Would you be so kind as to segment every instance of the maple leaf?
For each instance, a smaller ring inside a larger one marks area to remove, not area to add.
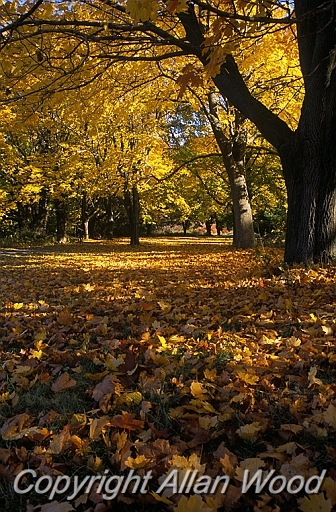
[[[311,367],[308,374],[308,380],[309,384],[308,387],[311,387],[313,384],[322,385],[322,381],[321,380],[316,378],[317,370],[317,368],[315,367]]]
[[[218,421],[218,417],[216,416],[203,416],[199,418],[199,423],[200,427],[205,429],[206,430],[210,430],[208,429],[213,428],[217,425]]]
[[[213,509],[208,506],[203,500],[201,496],[197,495],[193,495],[188,498],[186,496],[182,496],[179,501],[177,506],[173,510],[177,512],[213,512]]]
[[[240,463],[239,467],[236,468],[236,477],[239,481],[243,481],[245,472],[245,469],[249,471],[252,476],[256,471],[265,466],[265,462],[261,459],[257,457],[255,458],[249,458],[244,460]]]
[[[3,425],[0,431],[2,438],[5,440],[17,439],[17,436],[22,437],[25,435],[23,427],[30,420],[30,416],[24,413],[15,416],[7,420]]]
[[[110,425],[113,426],[127,430],[132,430],[136,431],[142,429],[144,425],[144,422],[140,420],[135,420],[135,415],[124,411],[122,411],[122,414],[116,416],[110,421]]]
[[[163,503],[167,505],[173,505],[173,502],[164,496],[162,496],[158,494],[153,491],[152,490],[151,494],[155,499],[155,500]]]
[[[259,433],[262,427],[261,426],[259,422],[254,422],[241,427],[236,430],[237,434],[244,439],[255,439],[257,434]]]
[[[71,446],[71,435],[69,429],[65,427],[59,434],[55,435],[51,441],[50,442],[50,451],[55,454],[59,454],[63,452],[63,451]]]
[[[147,459],[144,455],[139,455],[135,458],[129,457],[125,460],[124,464],[128,467],[135,470],[141,468],[143,468],[151,460]]]
[[[62,374],[58,377],[58,378],[53,384],[51,388],[53,392],[58,393],[75,387],[77,383],[76,380],[70,378],[69,374],[66,372]]]
[[[92,440],[98,440],[101,433],[105,426],[109,424],[110,422],[110,418],[108,417],[103,417],[99,418],[95,418],[91,420],[90,427],[90,431],[89,435]]]
[[[327,498],[331,500],[332,505],[336,505],[336,481],[329,477],[328,477],[324,480],[322,489],[325,490]]]
[[[190,388],[191,394],[196,398],[200,400],[205,400],[207,396],[206,393],[207,393],[202,383],[194,381],[194,382],[191,383]]]
[[[327,410],[322,413],[324,414],[322,414],[325,421],[328,425],[334,428],[336,428],[336,407],[332,404],[330,404],[327,409]]]
[[[310,497],[305,496],[305,497],[298,500],[299,508],[302,512],[331,512],[332,508],[331,499],[325,499],[323,492],[318,494],[314,494],[309,496]]]
[[[238,377],[248,384],[254,385],[257,381],[258,383],[259,378],[253,371],[249,371],[247,372],[238,372]]]
[[[168,11],[173,12],[180,12],[186,9],[187,9],[187,0],[168,0],[167,5],[167,7]]]
[[[177,82],[181,87],[178,95],[178,99],[182,98],[185,92],[187,87],[189,84],[192,86],[196,87],[202,85],[202,78],[197,72],[192,64],[189,64],[182,70],[183,74],[178,77]]]
[[[99,405],[103,412],[107,412],[110,406],[110,401],[115,391],[115,382],[114,377],[110,375],[106,375],[102,382],[96,385],[92,393],[92,396],[95,401],[98,401]]]

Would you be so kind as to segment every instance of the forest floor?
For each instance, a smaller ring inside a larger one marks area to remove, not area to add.
[[[269,512],[304,511],[330,512],[336,504],[336,266],[288,269],[281,263],[282,252],[276,249],[234,250],[217,239],[184,238],[144,239],[139,248],[129,248],[127,241],[97,242],[18,250],[0,250],[0,358],[0,510],[49,512],[127,510],[193,512],[238,511]],[[99,475],[129,476],[132,470],[143,480],[150,475],[144,488],[117,488],[112,501],[112,484],[122,480],[111,480],[109,495]],[[82,481],[87,475],[99,477],[72,498],[74,477]],[[259,470],[259,478],[270,478],[262,489],[245,483]],[[17,475],[27,468],[33,471],[20,479],[19,488],[32,490],[22,495],[12,487]],[[228,486],[210,492],[217,476],[228,476]],[[65,476],[61,485],[55,488],[54,478]],[[308,478],[321,475],[321,481],[316,477],[306,486]],[[170,484],[159,490],[168,477]]]

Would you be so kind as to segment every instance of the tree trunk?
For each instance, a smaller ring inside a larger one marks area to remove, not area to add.
[[[190,221],[188,220],[184,221],[182,223],[183,232],[186,237],[187,234],[187,230],[190,226]]]
[[[86,195],[87,194],[83,193],[81,205],[81,220],[83,236],[84,240],[88,240],[89,238],[89,221],[90,217],[88,212],[87,199]]]
[[[287,263],[308,263],[312,261],[329,261],[336,256],[335,239],[336,235],[335,214],[336,179],[335,144],[336,120],[336,13],[334,1],[326,2],[322,0],[294,0],[297,28],[300,63],[304,80],[305,94],[298,128],[294,133],[287,124],[258,100],[252,96],[244,80],[232,55],[228,55],[219,72],[212,80],[223,97],[228,99],[240,112],[254,123],[266,140],[276,148],[282,161],[288,196],[288,212],[286,236],[285,259]],[[186,38],[193,46],[193,52],[205,66],[208,62],[209,56],[202,51],[204,40],[203,31],[191,2],[187,11],[177,14],[184,27]]]
[[[216,222],[216,226],[217,236],[220,236],[221,234],[222,225],[218,218],[217,219],[217,215],[215,220]]]
[[[212,236],[211,235],[212,219],[209,219],[205,222],[206,226],[206,233],[208,236]]]
[[[41,194],[41,196],[38,202],[32,204],[30,208],[31,215],[30,228],[39,236],[46,236],[46,231],[48,216],[48,197],[47,190],[44,189]]]
[[[83,227],[83,239],[85,240],[89,240],[89,221],[90,220],[86,219],[82,221]]]
[[[293,146],[288,148],[286,153],[281,158],[285,175],[288,198],[288,206],[286,236],[285,259],[286,263],[309,263],[313,261],[319,263],[327,263],[332,261],[336,254],[336,193],[335,158],[332,151],[328,156],[325,150],[325,145],[321,140],[318,144],[305,140],[300,143],[299,132],[297,132]],[[301,153],[294,147],[301,146]]]
[[[146,235],[147,237],[151,237],[153,233],[153,224],[149,223],[146,223]]]
[[[107,219],[107,239],[112,240],[113,240],[114,236],[115,218],[114,212],[113,209],[113,201],[111,196],[105,200],[105,207]]]
[[[136,186],[133,186],[131,192],[127,189],[125,189],[124,194],[124,202],[128,218],[129,223],[130,235],[130,246],[138,246],[140,243],[139,236],[140,214],[140,204],[138,191]]]
[[[43,190],[39,201],[38,216],[38,220],[36,228],[37,234],[41,236],[46,236],[48,218],[49,214],[48,203],[48,194],[46,190]]]
[[[95,232],[97,216],[95,214],[91,216],[90,217],[88,221],[88,238],[94,239],[96,236],[96,232]]]
[[[56,225],[57,233],[56,231],[57,241],[60,243],[65,243],[67,240],[66,230],[67,220],[67,215],[65,201],[63,200],[55,199],[54,204],[55,204],[56,214]]]
[[[284,148],[278,148],[282,162],[288,195],[288,208],[285,259],[288,263],[299,262],[308,263],[312,261],[326,263],[332,261],[336,256],[336,159],[335,144],[336,122],[336,14],[333,1],[329,5],[317,0],[313,4],[302,0],[296,0],[297,17],[303,19],[298,25],[298,39],[301,65],[305,86],[305,95],[298,128]],[[311,8],[317,8],[314,16],[306,16],[307,5]],[[326,8],[318,10],[321,6]]]
[[[22,231],[27,225],[27,221],[28,221],[25,207],[21,202],[17,202],[17,216],[16,214],[18,226],[19,231]]]
[[[231,139],[226,136],[221,125],[218,114],[218,101],[215,93],[211,92],[208,96],[210,115],[210,122],[219,148],[221,152],[225,168],[229,177],[231,197],[232,198],[234,219],[234,230],[233,243],[236,248],[253,248],[255,245],[255,239],[252,212],[248,192],[246,180],[245,158],[246,148],[246,135],[242,127],[242,118],[240,113],[236,111],[236,128],[235,133]]]

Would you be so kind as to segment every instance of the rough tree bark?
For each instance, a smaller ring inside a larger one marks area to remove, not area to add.
[[[299,125],[296,131],[284,145],[278,149],[283,166],[288,195],[287,234],[285,256],[287,262],[310,262],[308,261],[327,262],[336,257],[336,154],[335,150],[336,116],[336,7],[334,2],[325,3],[320,0],[296,0],[296,16],[302,20],[298,25],[298,40],[301,66],[305,85],[305,98],[303,103]],[[307,12],[315,10],[314,15],[307,16]]]
[[[300,60],[305,86],[305,95],[298,128],[294,133],[286,123],[255,98],[250,93],[232,55],[228,55],[213,81],[220,93],[246,117],[255,124],[265,139],[276,148],[281,158],[288,195],[288,211],[285,258],[288,263],[298,262],[329,261],[336,256],[336,183],[335,140],[336,118],[336,15],[335,0],[294,0]],[[149,21],[134,24],[127,17],[127,9],[123,2],[108,2],[111,12],[125,17],[125,24],[115,24],[115,19],[111,18],[111,40],[115,41],[121,33],[126,46],[127,37],[136,49],[134,53],[136,59],[148,60],[148,45],[139,37],[139,44],[135,43],[138,33],[144,34],[150,48],[157,46],[174,46],[180,49],[176,52],[167,52],[167,57],[195,55],[205,66],[211,56],[205,52],[204,39],[205,30],[195,13],[195,4],[199,3],[202,13],[216,9],[216,3],[189,0],[188,11],[176,13],[186,33],[180,37],[178,23],[171,31]],[[75,38],[90,40],[91,21],[73,19],[66,31]],[[7,25],[1,32],[6,35],[15,33],[19,27],[32,23],[31,16],[42,2],[38,0],[32,9]],[[33,31],[32,38],[39,37],[39,32],[43,27],[42,19],[35,21],[40,30]],[[120,60],[132,59],[134,55],[122,54]],[[257,16],[249,19],[253,24],[258,22]],[[80,25],[84,25],[85,37],[80,32]],[[25,42],[29,35],[24,32],[22,37]],[[48,27],[54,21],[47,19]],[[92,35],[96,38],[96,27]],[[224,13],[222,19],[229,18]],[[267,17],[267,23],[273,21]],[[112,59],[118,59],[114,53]],[[60,23],[56,19],[55,26]],[[161,59],[160,55],[153,58]]]
[[[218,101],[215,92],[210,92],[208,96],[210,115],[209,117],[213,132],[222,155],[223,162],[229,178],[231,196],[233,205],[234,223],[234,233],[233,240],[235,248],[253,248],[255,245],[255,240],[252,211],[247,188],[246,177],[245,159],[246,147],[246,135],[241,126],[242,116],[236,110],[236,128],[232,138],[228,138],[225,134],[219,119],[218,112]]]
[[[336,256],[336,172],[335,158],[336,100],[336,10],[334,1],[314,0],[295,0],[300,61],[305,85],[305,94],[298,129],[294,132],[276,115],[250,94],[233,57],[228,55],[218,74],[213,80],[220,93],[244,115],[254,123],[263,135],[277,150],[281,159],[288,196],[288,210],[285,253],[285,261],[289,263],[319,261],[328,262]],[[191,44],[195,55],[206,65],[208,57],[201,52],[204,40],[202,28],[190,3],[188,11],[178,15],[184,27],[187,39]]]

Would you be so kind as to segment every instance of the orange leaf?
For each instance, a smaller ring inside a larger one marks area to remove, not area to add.
[[[62,374],[61,374],[51,387],[52,391],[56,393],[59,392],[66,391],[64,390],[70,389],[76,386],[76,380],[70,378],[69,374],[66,372]]]
[[[135,415],[124,411],[123,410],[121,415],[119,415],[115,416],[110,422],[111,426],[113,426],[124,429],[129,430],[140,430],[144,427],[144,423],[143,421],[134,419]]]

